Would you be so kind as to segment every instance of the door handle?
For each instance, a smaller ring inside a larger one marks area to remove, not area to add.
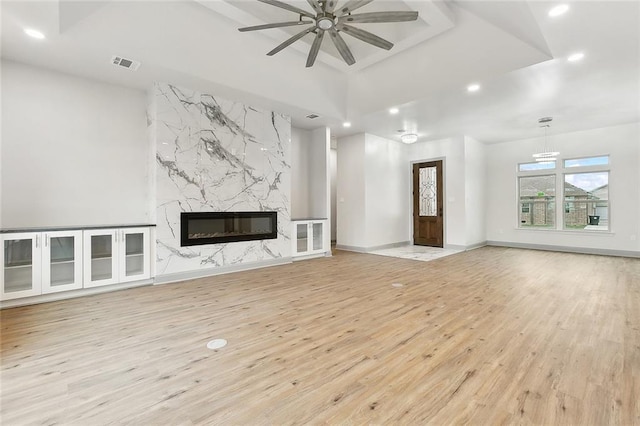
[[[443,209],[441,206],[439,209],[439,216],[442,217],[443,217]]]

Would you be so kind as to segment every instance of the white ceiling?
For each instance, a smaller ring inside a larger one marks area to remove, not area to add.
[[[555,117],[550,134],[640,121],[640,3],[635,1],[572,1],[568,13],[552,20],[546,13],[556,2],[530,1],[474,1],[460,2],[423,0],[403,1],[377,0],[359,10],[363,12],[382,10],[417,10],[421,16],[417,22],[393,24],[360,24],[364,28],[396,43],[392,51],[379,50],[351,37],[344,37],[358,61],[352,68],[343,63],[329,40],[325,41],[315,66],[307,70],[304,65],[312,37],[301,40],[271,58],[264,54],[300,29],[239,33],[237,27],[297,19],[296,14],[251,0],[116,1],[88,2],[55,1],[2,1],[1,57],[139,89],[147,89],[152,81],[168,81],[291,115],[295,127],[312,128],[327,124],[336,137],[364,131],[386,138],[398,139],[400,130],[417,133],[422,141],[463,134],[488,143],[540,136],[537,119],[546,115]],[[136,73],[110,65],[111,55],[119,55],[143,62]],[[35,27],[46,34],[46,40],[36,41],[23,34],[23,27]],[[585,53],[584,61],[569,63],[565,58],[577,50]],[[470,82],[480,83],[481,91],[469,95],[465,89]],[[295,0],[288,2],[310,11],[307,1]],[[387,109],[395,105],[401,113],[391,117]],[[322,116],[314,121],[304,117],[311,112]],[[354,123],[349,130],[340,125],[345,119]]]

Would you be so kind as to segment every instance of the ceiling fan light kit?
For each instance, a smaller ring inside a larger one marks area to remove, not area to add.
[[[304,25],[310,25],[309,27],[286,40],[268,53],[267,56],[272,56],[310,33],[314,33],[315,37],[309,52],[306,63],[306,67],[312,67],[318,55],[325,33],[328,32],[332,41],[343,59],[348,65],[353,65],[356,61],[351,51],[340,33],[344,33],[379,48],[389,50],[393,47],[393,43],[365,30],[348,24],[382,23],[415,21],[418,17],[418,12],[412,11],[406,12],[402,11],[374,12],[352,14],[352,12],[372,2],[374,0],[348,0],[340,7],[336,9],[338,0],[307,0],[315,14],[277,0],[257,0],[264,3],[290,11],[299,15],[299,20],[275,23],[239,28],[239,31],[243,32]]]

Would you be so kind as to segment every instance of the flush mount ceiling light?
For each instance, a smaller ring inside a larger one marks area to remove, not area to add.
[[[417,134],[409,133],[410,134],[405,134],[401,136],[401,141],[406,144],[411,144],[417,142],[418,138],[418,136]]]
[[[344,128],[349,128],[351,127],[351,123],[349,122],[344,122],[343,125]]]
[[[27,29],[24,29],[25,34],[33,38],[41,40],[45,38],[45,35],[41,32],[37,30],[29,28],[25,28]]]
[[[397,114],[399,111],[399,109],[395,107],[389,109],[389,113],[393,115]]]
[[[264,3],[287,10],[299,15],[299,20],[238,28],[242,32],[294,26],[309,25],[306,29],[286,40],[268,53],[268,57],[274,55],[309,33],[314,33],[315,37],[307,58],[306,67],[312,67],[319,52],[325,32],[329,33],[332,41],[343,59],[348,65],[352,65],[356,62],[351,51],[342,37],[340,33],[344,33],[377,47],[387,50],[393,48],[393,43],[362,29],[348,24],[404,22],[417,20],[418,12],[412,11],[392,11],[361,13],[352,15],[352,12],[372,2],[374,0],[349,0],[336,11],[335,7],[339,0],[306,0],[314,11],[312,13],[278,0],[257,0]]]
[[[580,52],[570,55],[567,59],[568,61],[573,62],[579,61],[583,59],[584,57],[584,53]]]
[[[468,86],[467,87],[467,91],[470,92],[476,92],[480,89],[480,85],[475,83]]]
[[[543,117],[538,120],[538,124],[544,129],[544,133],[543,144],[539,150],[539,151],[533,154],[533,158],[538,162],[545,163],[554,162],[559,154],[559,152],[554,150],[551,146],[548,141],[547,135],[547,131],[553,118],[551,117]]]
[[[566,4],[561,4],[556,6],[549,10],[548,15],[548,16],[553,17],[557,17],[562,15],[568,11],[570,7]]]

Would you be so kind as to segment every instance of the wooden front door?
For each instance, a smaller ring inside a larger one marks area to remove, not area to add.
[[[443,183],[442,160],[437,161],[413,164],[413,207],[414,229],[414,245],[421,245],[439,247],[443,247]]]

